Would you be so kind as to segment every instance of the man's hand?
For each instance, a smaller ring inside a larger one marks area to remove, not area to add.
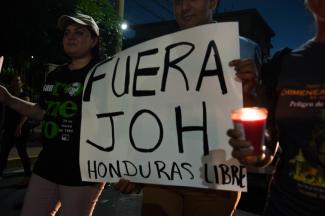
[[[216,173],[210,169],[213,169],[213,166],[217,166],[220,164],[226,165],[226,166],[230,167],[234,165],[235,166],[240,166],[239,161],[233,158],[226,159],[226,153],[224,149],[214,149],[209,151],[209,154],[201,157],[201,161],[202,165],[199,169],[200,173],[200,177],[202,180],[202,185],[204,185],[212,189],[220,189],[219,187],[220,185],[215,183],[215,181],[212,181],[212,183],[205,181],[208,179],[212,180],[216,178],[215,174]]]
[[[114,185],[114,189],[122,193],[127,194],[134,193],[138,193],[140,192],[142,188],[142,184],[137,183],[133,183],[128,180],[124,179],[120,179],[119,182],[115,183]]]
[[[256,157],[253,157],[254,151],[254,149],[250,142],[245,140],[241,139],[242,135],[240,131],[235,129],[230,129],[227,131],[227,135],[232,139],[229,140],[229,144],[233,147],[232,154],[233,157],[239,160],[242,164],[249,165],[254,165],[256,162]]]
[[[254,155],[254,148],[249,141],[241,139],[242,135],[240,131],[235,129],[228,129],[227,134],[230,138],[229,143],[233,148],[232,152],[232,156],[237,159],[243,164],[249,166],[259,167],[263,167],[267,166],[271,163],[278,148],[278,144],[276,144],[272,152],[268,147],[264,146],[263,147],[263,154],[258,156]],[[266,133],[265,138],[269,137]]]
[[[247,106],[254,106],[255,104],[255,94],[258,82],[258,78],[257,77],[258,71],[255,62],[251,59],[236,59],[230,62],[229,61],[229,66],[234,67],[236,74],[237,78],[242,81],[243,91],[244,105]]]

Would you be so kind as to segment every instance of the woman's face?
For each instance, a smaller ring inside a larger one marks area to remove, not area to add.
[[[306,2],[308,6],[314,15],[317,19],[318,21],[325,22],[325,0],[306,0]]]
[[[63,43],[64,50],[67,55],[71,58],[80,58],[91,55],[91,49],[96,46],[98,42],[98,38],[96,37],[92,37],[90,30],[86,27],[75,23],[76,24],[71,24],[66,27],[64,32]]]

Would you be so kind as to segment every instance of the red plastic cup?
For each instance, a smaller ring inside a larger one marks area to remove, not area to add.
[[[265,108],[255,107],[251,107],[249,108],[240,108],[232,111],[231,116],[235,129],[240,130],[242,135],[242,139],[250,142],[254,148],[254,156],[262,156],[263,152],[264,139],[264,135],[266,124],[267,115],[267,111]]]

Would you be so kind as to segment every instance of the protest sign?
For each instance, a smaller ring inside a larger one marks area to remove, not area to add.
[[[242,96],[241,83],[235,80],[235,71],[228,66],[228,62],[239,57],[239,40],[237,23],[230,22],[204,25],[171,34],[148,41],[123,51],[113,57],[95,66],[86,79],[83,96],[83,102],[80,149],[80,165],[83,180],[98,182],[102,181],[113,182],[117,181],[122,177],[135,182],[168,185],[176,185],[194,187],[246,191],[246,169],[231,157],[231,150],[226,132],[232,125],[230,114],[231,110],[242,106]]]

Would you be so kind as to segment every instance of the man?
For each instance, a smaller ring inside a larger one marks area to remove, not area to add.
[[[212,23],[217,22],[213,20],[213,13],[220,3],[220,0],[173,0],[175,18],[178,25],[181,30],[194,27],[200,25]],[[261,52],[259,46],[254,42],[248,38],[240,37],[240,55],[241,59],[231,62],[230,66],[242,67],[240,71],[245,71],[244,68],[249,68],[256,64],[258,68],[261,64]],[[251,90],[253,89],[254,83],[252,83],[251,74],[245,73],[244,72],[240,74],[237,74],[239,78],[247,82],[243,82],[243,87],[244,105],[249,106],[255,103],[251,97]]]
[[[212,215],[227,216],[233,214],[240,198],[240,192],[220,191],[214,190],[171,186],[145,185],[143,189],[143,201],[142,216],[152,215],[185,216],[194,216],[202,215],[207,216]],[[213,19],[213,13],[220,1],[218,0],[173,0],[174,12],[178,26],[181,30],[186,29],[200,25],[216,22]],[[257,45],[247,39],[241,38],[240,43],[241,48],[245,47],[246,49],[241,49],[241,58],[254,58],[259,55],[256,53]],[[252,83],[245,82],[247,74],[244,73],[237,76],[243,80],[244,102],[247,105],[251,103],[249,99]],[[126,180],[122,180],[114,186],[120,191],[129,192],[135,189],[135,185],[131,184]],[[241,66],[244,67],[251,62],[248,60],[241,60]]]
[[[313,97],[308,94],[296,94],[296,92],[323,92],[325,88],[324,83],[325,76],[324,72],[325,38],[325,0],[304,0],[305,4],[314,18],[315,32],[312,38],[293,50],[283,49],[276,53],[269,62],[263,65],[261,72],[261,80],[258,93],[260,102],[266,102],[263,106],[267,107],[269,112],[268,121],[269,136],[265,136],[264,149],[264,157],[256,160],[251,157],[252,153],[249,142],[240,138],[240,131],[233,129],[227,130],[230,137],[229,143],[233,148],[232,155],[245,165],[256,167],[264,167],[270,165],[275,158],[275,153],[280,155],[270,183],[266,205],[263,215],[268,216],[278,215],[305,216],[323,216],[325,211],[325,193],[324,132],[324,107],[315,105],[324,102],[324,97],[318,96]],[[297,101],[313,105],[302,108],[298,106],[293,106],[292,102]],[[253,68],[246,68],[247,73],[255,73]],[[240,59],[235,61],[240,64]],[[277,151],[280,147],[281,151]]]
[[[27,152],[27,148],[26,144],[29,132],[29,130],[26,126],[27,117],[20,114],[14,110],[9,107],[6,107],[5,110],[4,129],[3,138],[1,145],[0,160],[0,177],[2,176],[7,164],[8,157],[11,149],[15,145],[22,162],[24,170],[24,174],[26,178],[23,182],[26,182],[31,174],[31,164],[30,159]],[[21,79],[20,75],[15,75],[11,78],[10,87],[10,92],[15,96],[23,100],[29,101],[29,98],[27,94],[23,89],[23,83]]]

